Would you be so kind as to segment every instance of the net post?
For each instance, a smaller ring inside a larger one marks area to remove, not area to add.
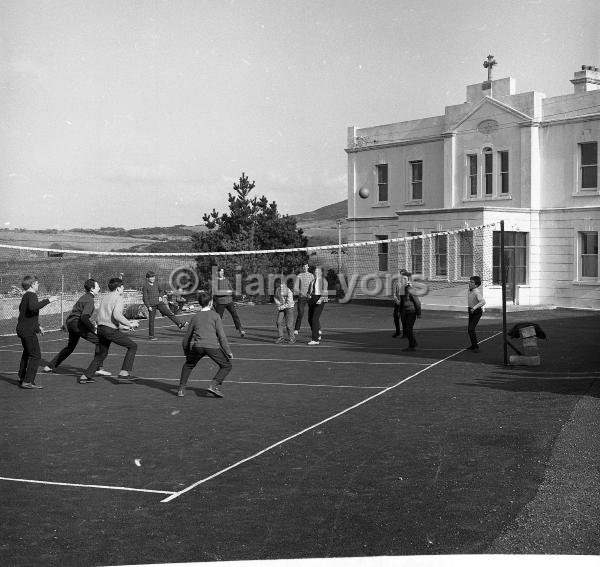
[[[61,324],[61,328],[63,327],[64,321],[63,299],[64,295],[64,274],[61,274],[61,283],[60,304]]]
[[[504,220],[500,220],[500,269],[501,279],[502,301],[502,320],[503,342],[503,362],[506,367],[508,364],[508,356],[507,333],[506,306],[506,281],[505,264],[504,247],[505,241]]]

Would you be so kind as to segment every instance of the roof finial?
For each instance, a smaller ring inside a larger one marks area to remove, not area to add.
[[[490,82],[492,81],[492,70],[493,66],[497,65],[497,63],[493,55],[487,55],[487,60],[483,62],[483,67],[487,69],[488,73],[488,77],[487,81]]]

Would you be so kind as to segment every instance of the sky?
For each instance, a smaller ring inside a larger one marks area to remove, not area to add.
[[[486,80],[483,62],[489,53],[495,56],[494,78],[514,77],[518,92],[539,91],[550,97],[574,92],[569,81],[582,64],[600,66],[600,3],[596,0],[503,0],[495,3],[470,0],[101,0],[0,0],[0,228],[61,229],[111,226],[127,228],[201,224],[205,211],[227,211],[227,195],[243,172],[256,182],[255,194],[277,202],[281,214],[303,213],[347,198],[347,127],[365,127],[444,114],[444,106],[464,103],[466,86]]]

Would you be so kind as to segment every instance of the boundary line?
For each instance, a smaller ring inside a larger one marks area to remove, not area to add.
[[[118,486],[98,485],[81,484],[77,483],[71,483],[48,481],[44,481],[28,479],[22,479],[7,477],[0,477],[0,480],[29,483],[74,487],[96,488],[103,489],[117,490],[152,493],[165,494],[177,494],[172,491],[122,487]]]
[[[457,355],[465,351],[467,348],[463,348],[446,357],[435,362],[420,370],[397,383],[380,391],[365,399],[331,416],[312,425],[265,448],[211,475],[192,484],[181,490],[170,495],[161,501],[163,503],[169,502],[190,491],[198,486],[223,474],[249,461],[254,459],[271,450],[301,435],[341,416],[359,407],[376,398],[401,385],[413,378]],[[479,342],[484,342],[502,334],[501,331]]]

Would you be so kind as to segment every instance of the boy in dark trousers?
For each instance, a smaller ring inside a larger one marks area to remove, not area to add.
[[[50,303],[57,300],[58,296],[52,296],[39,302],[37,294],[39,283],[35,276],[25,276],[22,281],[22,286],[25,291],[20,303],[18,320],[16,329],[17,335],[20,339],[23,347],[23,352],[18,373],[20,387],[26,389],[39,389],[43,387],[35,383],[37,371],[41,358],[41,351],[37,335],[44,332],[39,323],[39,311]]]
[[[155,282],[157,276],[152,270],[146,273],[146,280],[142,286],[143,303],[147,307],[149,314],[149,339],[153,341],[158,340],[154,335],[155,319],[157,311],[168,318],[177,325],[179,329],[183,329],[187,324],[187,322],[180,322],[171,311],[168,307],[160,293],[158,286]]]
[[[219,368],[208,389],[215,397],[224,397],[220,389],[221,384],[232,368],[231,360],[233,356],[225,334],[221,317],[212,308],[213,303],[211,297],[206,292],[200,292],[198,300],[201,310],[194,315],[183,339],[182,345],[186,360],[181,370],[180,384],[177,395],[183,397],[189,376],[197,364],[204,356],[208,356]]]
[[[402,350],[407,351],[414,351],[417,345],[413,330],[416,319],[421,317],[421,303],[419,297],[412,292],[412,287],[408,281],[412,274],[408,272],[404,275],[405,281],[405,289],[400,308],[400,317],[403,318],[404,324],[404,332],[409,341],[409,346]]]
[[[95,354],[99,353],[99,341],[96,331],[96,325],[91,319],[95,309],[94,298],[100,293],[100,287],[96,280],[92,279],[88,279],[84,283],[85,294],[78,299],[67,319],[65,325],[69,335],[68,343],[53,359],[48,365],[43,368],[43,372],[52,372],[65,360],[70,356],[75,349],[81,337],[82,338],[95,345]],[[94,373],[92,370],[93,361],[85,373],[91,377],[86,382],[94,382],[93,375],[110,376],[111,373],[99,367]]]

